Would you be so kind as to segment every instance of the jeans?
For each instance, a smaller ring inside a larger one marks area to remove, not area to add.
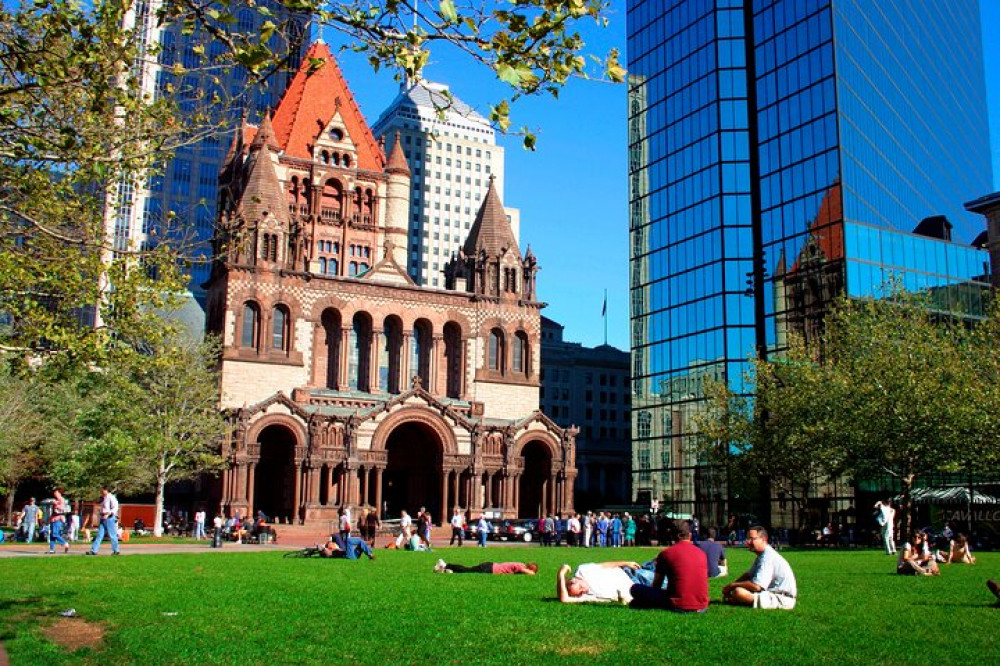
[[[451,539],[449,545],[453,545],[457,538],[459,547],[461,547],[463,543],[464,536],[464,532],[463,528],[453,526]]]
[[[56,541],[64,547],[68,545],[62,534],[64,522],[62,521],[58,521],[50,524],[49,539],[49,551],[54,553]]]
[[[26,542],[31,543],[34,538],[37,524],[34,522],[24,524],[26,533]]]
[[[478,546],[485,548],[487,539],[487,532],[483,530],[478,531]]]
[[[112,552],[116,554],[119,550],[117,527],[117,518],[113,516],[106,518],[102,518],[99,524],[97,534],[92,544],[90,551],[96,554],[99,550],[100,546],[106,533],[109,538],[111,543]]]
[[[199,539],[203,539],[206,537],[205,530],[204,522],[195,522],[195,531],[194,538]]]
[[[359,559],[360,553],[365,555],[374,560],[374,555],[370,547],[363,539],[356,537],[348,537],[345,539],[338,534],[333,541],[344,551],[346,559]]]

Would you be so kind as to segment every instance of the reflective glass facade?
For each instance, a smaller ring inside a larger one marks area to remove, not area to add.
[[[873,296],[889,277],[910,288],[939,290],[956,309],[975,314],[986,253],[966,245],[982,231],[982,220],[964,211],[962,203],[990,191],[992,182],[977,2],[831,0],[628,0],[628,37],[634,486],[637,500],[665,499],[677,509],[708,516],[724,509],[719,480],[691,454],[690,419],[700,405],[704,377],[724,377],[738,391],[750,355],[780,351],[790,329],[809,338],[819,334],[825,304],[840,293]],[[912,234],[922,219],[944,214],[954,226],[954,243]]]

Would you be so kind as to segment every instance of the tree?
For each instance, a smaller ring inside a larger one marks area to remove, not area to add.
[[[398,77],[417,77],[428,61],[432,47],[452,46],[488,70],[511,88],[511,94],[491,107],[490,118],[502,132],[510,129],[510,103],[521,97],[542,94],[558,95],[560,88],[572,77],[598,78],[614,82],[623,82],[626,71],[620,66],[618,49],[611,49],[606,55],[586,57],[584,40],[578,30],[585,21],[603,29],[609,23],[606,14],[610,4],[607,0],[519,0],[509,3],[451,0],[388,0],[376,4],[367,0],[279,0],[279,4],[292,11],[310,16],[317,30],[327,28],[342,38],[341,49],[365,54],[372,69],[394,68]],[[187,30],[201,29],[227,46],[236,63],[259,75],[267,75],[286,62],[287,54],[277,53],[269,43],[271,36],[289,32],[288,21],[279,21],[268,3],[258,3],[255,10],[267,19],[260,35],[236,34],[226,28],[237,21],[236,11],[245,5],[229,0],[209,4],[196,0],[174,0],[165,2],[159,14],[165,21],[182,22]],[[535,136],[526,126],[521,129],[525,147],[534,148]]]
[[[9,525],[12,521],[14,498],[18,487],[22,482],[38,473],[41,467],[39,448],[43,438],[44,428],[35,408],[31,382],[11,375],[8,368],[4,367],[0,369],[0,492],[6,496],[5,519]]]
[[[156,516],[153,534],[161,536],[165,488],[170,482],[195,478],[221,468],[223,461],[219,454],[223,440],[230,426],[218,408],[219,396],[216,369],[219,346],[213,342],[193,343],[174,335],[147,346],[141,354],[127,356],[108,371],[109,384],[120,400],[113,417],[117,424],[112,430],[122,441],[108,443],[132,457],[130,481],[155,492]]]
[[[994,350],[998,329],[996,308],[985,321],[974,326],[959,317],[934,311],[927,296],[895,292],[883,299],[855,300],[844,298],[833,305],[826,321],[822,358],[810,356],[799,342],[793,342],[787,353],[769,361],[754,360],[755,401],[731,395],[726,387],[717,388],[703,425],[705,440],[727,441],[752,470],[800,486],[800,494],[808,491],[808,479],[827,474],[848,474],[856,478],[891,477],[901,484],[905,527],[911,529],[910,492],[919,479],[938,472],[960,472],[996,464],[1000,456],[997,423],[1000,401],[995,382],[1000,376]]]
[[[843,437],[822,418],[835,394],[830,383],[833,379],[825,366],[809,353],[801,339],[792,337],[789,348],[780,359],[770,362],[755,358],[746,379],[746,385],[755,387],[755,396],[733,394],[724,382],[713,381],[706,386],[707,408],[700,411],[696,419],[699,448],[709,459],[728,466],[731,479],[736,475],[759,476],[784,493],[798,508],[797,516],[801,519],[812,491],[817,483],[835,476],[842,468]]]

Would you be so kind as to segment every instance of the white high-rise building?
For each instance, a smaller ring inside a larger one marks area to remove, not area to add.
[[[504,184],[504,150],[496,144],[494,130],[488,120],[450,93],[447,85],[422,80],[403,84],[398,95],[373,125],[373,133],[391,147],[397,132],[412,174],[410,205],[407,272],[419,284],[430,287],[444,287],[443,269],[452,256],[458,253],[469,233],[492,176],[496,189],[502,200]],[[519,210],[505,207],[515,238],[519,240]]]

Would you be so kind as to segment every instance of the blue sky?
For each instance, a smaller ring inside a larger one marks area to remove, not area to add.
[[[539,297],[550,305],[542,313],[565,325],[565,339],[593,346],[604,343],[604,322],[601,315],[605,289],[608,295],[607,343],[628,350],[628,247],[627,148],[625,86],[576,79],[555,100],[550,97],[519,101],[512,108],[513,127],[530,126],[538,136],[537,151],[524,151],[517,136],[499,139],[506,152],[506,178],[504,203],[521,209],[521,250],[529,243],[540,262]],[[470,64],[466,58],[448,53],[434,53],[424,77],[449,85],[456,96],[486,114],[490,105],[507,93],[487,72]],[[995,187],[1000,190],[1000,0],[981,0],[984,31],[985,68],[989,99]],[[365,60],[347,52],[338,58],[357,100],[371,124],[398,93],[398,85],[387,71],[373,75]],[[605,53],[611,46],[619,46],[624,64],[625,21],[624,0],[612,0],[608,29],[587,31],[588,52]],[[328,41],[336,47],[336,37],[330,34]]]

